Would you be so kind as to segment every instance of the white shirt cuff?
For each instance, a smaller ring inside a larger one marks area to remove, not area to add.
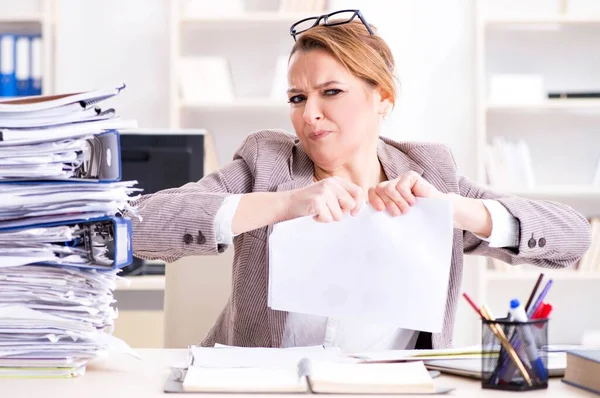
[[[216,240],[217,244],[222,244],[231,245],[233,242],[234,235],[232,231],[232,220],[237,210],[238,205],[241,198],[242,194],[235,194],[226,197],[218,211],[215,218],[215,226]]]
[[[519,247],[519,222],[499,201],[483,199],[483,203],[490,214],[492,221],[492,232],[488,238],[475,234],[478,238],[488,242],[490,247]]]

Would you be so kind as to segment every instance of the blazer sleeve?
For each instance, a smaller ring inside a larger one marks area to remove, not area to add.
[[[185,256],[198,255],[211,255],[223,252],[228,246],[216,243],[215,217],[225,198],[230,195],[252,192],[257,153],[257,142],[255,137],[249,136],[235,153],[232,161],[220,169],[204,177],[199,182],[191,182],[177,188],[167,189],[152,194],[144,195],[130,204],[137,207],[141,221],[136,215],[126,214],[132,219],[133,235],[133,252],[137,257],[145,259],[160,259],[170,263]]]
[[[502,194],[485,189],[473,183],[464,177],[459,177],[459,187],[461,196],[479,199],[489,199],[498,201],[518,220],[519,228],[518,248],[491,248],[488,243],[468,231],[464,231],[464,254],[474,254],[492,257],[513,265],[526,263],[549,268],[561,268],[573,265],[582,257],[591,245],[591,228],[586,218],[568,206],[557,202],[542,200],[530,200],[510,195]]]

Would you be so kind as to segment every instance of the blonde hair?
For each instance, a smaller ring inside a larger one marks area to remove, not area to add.
[[[298,35],[297,40],[290,53],[290,58],[297,50],[306,52],[317,49],[323,49],[329,53],[349,71],[369,84],[379,87],[384,95],[388,97],[393,105],[396,99],[395,70],[395,62],[391,50],[383,39],[376,34],[371,35],[359,19],[349,23],[340,25],[328,26],[321,24]],[[370,25],[371,29],[376,32],[375,26]]]

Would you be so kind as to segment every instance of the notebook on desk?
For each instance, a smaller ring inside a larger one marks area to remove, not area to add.
[[[452,388],[440,388],[436,384],[423,363],[419,361],[404,363],[380,364],[361,364],[356,361],[312,349],[305,351],[294,349],[240,348],[231,349],[215,348],[203,348],[192,353],[192,359],[186,369],[173,368],[164,388],[164,392],[179,393],[305,393],[350,394],[440,394],[451,392]]]
[[[424,362],[427,369],[433,370],[437,370],[443,373],[472,378],[477,379],[481,379],[482,359],[480,358],[466,358],[464,359],[451,359],[427,360]],[[548,352],[548,373],[550,377],[560,377],[564,375],[566,366],[566,357],[564,352]]]

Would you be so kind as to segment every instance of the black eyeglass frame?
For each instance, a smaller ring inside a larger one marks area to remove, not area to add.
[[[370,35],[374,35],[373,31],[366,20],[358,9],[347,9],[333,12],[328,14],[324,14],[319,16],[315,16],[303,19],[294,23],[290,28],[290,34],[296,42],[296,36],[311,29],[320,24],[321,21],[324,20],[324,25],[329,26],[334,26],[346,24],[351,22],[357,17],[359,18],[368,31]],[[353,14],[348,20],[329,23],[329,18],[337,14],[346,13],[349,12],[353,12]],[[294,28],[300,24],[315,19],[315,23],[311,26],[297,33]]]

